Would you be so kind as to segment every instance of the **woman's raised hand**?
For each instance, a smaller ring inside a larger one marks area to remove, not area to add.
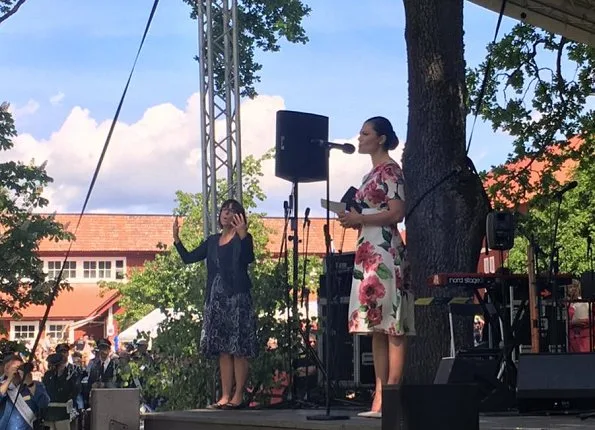
[[[180,242],[179,233],[179,229],[178,216],[176,216],[173,225],[173,238],[175,243]]]

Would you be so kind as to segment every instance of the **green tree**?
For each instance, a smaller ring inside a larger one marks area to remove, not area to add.
[[[258,74],[262,67],[254,58],[256,49],[275,52],[280,50],[279,41],[283,38],[292,43],[306,43],[308,39],[302,26],[302,21],[312,10],[300,0],[238,0],[238,19],[239,75],[241,96],[256,97],[255,84],[261,80]],[[224,91],[223,84],[225,75],[223,53],[214,50],[213,65],[216,91]],[[213,21],[214,39],[222,38],[222,12],[219,6],[213,2]],[[183,0],[192,7],[191,18],[197,19],[197,0]]]
[[[591,263],[587,257],[587,237],[593,238],[595,234],[595,212],[591,204],[595,199],[595,192],[592,186],[595,181],[595,162],[582,162],[574,172],[573,179],[577,180],[578,184],[577,188],[565,195],[560,208],[560,216],[557,243],[559,247],[559,265],[560,272],[579,275],[591,268]],[[553,217],[557,204],[555,200],[550,199],[547,205],[542,199],[530,203],[528,214],[519,219],[520,231],[527,232],[526,236],[518,235],[515,239],[515,247],[509,252],[508,263],[512,269],[518,273],[525,273],[527,268],[527,259],[526,250],[530,239],[542,249],[538,259],[540,271],[547,270],[549,262],[548,257],[551,250],[551,239],[553,224]]]
[[[105,283],[106,288],[117,289],[121,295],[120,304],[125,310],[119,318],[123,329],[157,307],[168,316],[160,326],[152,347],[159,358],[144,374],[146,380],[143,393],[148,398],[164,398],[168,401],[161,407],[173,410],[204,406],[210,401],[216,370],[215,363],[205,359],[198,353],[198,341],[201,331],[204,286],[206,282],[206,269],[204,264],[183,265],[176,251],[160,243],[161,252],[154,261],[146,263],[143,269],[133,273],[127,283]],[[258,336],[263,347],[262,354],[252,364],[251,385],[269,387],[273,385],[274,370],[287,368],[284,362],[287,342],[284,323],[278,319],[278,314],[284,310],[287,288],[281,281],[282,277],[276,263],[267,251],[268,237],[270,233],[262,221],[263,213],[251,212],[264,197],[258,181],[262,178],[261,160],[250,156],[244,158],[242,165],[244,177],[244,205],[249,212],[249,227],[255,243],[256,263],[251,265],[251,276],[254,286],[252,293],[255,309],[258,315]],[[183,218],[181,238],[188,250],[198,245],[202,238],[202,195],[179,192],[176,197],[177,207],[175,213]],[[264,350],[268,338],[276,338],[282,348],[272,351]],[[316,273],[320,273],[320,258],[310,257],[309,268]],[[223,193],[225,184],[221,182],[219,188]],[[273,156],[269,152],[264,158]]]
[[[46,279],[41,261],[37,255],[38,245],[41,240],[57,240],[72,239],[72,235],[66,232],[61,224],[55,221],[54,217],[39,214],[35,212],[47,206],[48,202],[42,195],[44,189],[52,180],[46,173],[44,164],[38,166],[32,160],[28,165],[21,162],[7,161],[0,164],[0,281],[3,295],[0,299],[0,314],[4,315],[8,314],[16,318],[20,317],[19,309],[32,304],[46,304],[55,282]],[[0,105],[0,152],[8,152],[14,147],[13,140],[17,133],[7,102]],[[62,283],[59,288],[66,288],[68,284]]]
[[[521,204],[536,194],[538,199],[560,185],[556,175],[568,160],[593,160],[595,146],[592,132],[595,126],[595,111],[587,106],[587,99],[592,94],[595,82],[595,49],[587,45],[571,41],[562,36],[550,33],[526,24],[518,24],[498,42],[488,46],[491,63],[484,100],[480,113],[481,117],[491,123],[494,130],[502,130],[514,138],[513,149],[505,163],[492,169],[489,174],[493,180],[488,191],[496,206],[502,206],[503,201],[513,205]],[[486,72],[487,60],[478,67],[468,71],[468,83],[471,107],[475,108],[480,92],[480,84]]]
[[[463,55],[463,0],[404,0],[406,27],[405,34],[408,60],[409,106],[407,140],[403,156],[408,212],[406,219],[408,255],[410,260],[416,296],[429,297],[445,292],[427,286],[427,276],[441,272],[472,272],[476,270],[484,229],[487,205],[482,196],[482,185],[478,176],[469,167],[465,149],[465,125],[467,110],[465,103],[465,65]],[[410,345],[406,378],[411,383],[432,383],[440,358],[448,354],[448,321],[445,309],[430,306],[416,308],[417,336]],[[456,331],[471,338],[469,323],[467,333],[461,325]]]

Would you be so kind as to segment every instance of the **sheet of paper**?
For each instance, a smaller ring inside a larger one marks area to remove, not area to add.
[[[327,205],[328,206],[329,211],[338,214],[345,211],[347,206],[346,203],[342,202],[327,201],[326,199],[321,199],[321,204],[322,208],[327,209]]]

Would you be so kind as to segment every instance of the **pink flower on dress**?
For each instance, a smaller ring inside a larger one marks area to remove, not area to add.
[[[382,260],[381,255],[375,252],[374,246],[368,241],[366,241],[359,245],[356,251],[355,260],[355,265],[362,265],[363,269],[367,272],[371,271],[375,271],[378,266]]]
[[[368,326],[371,327],[377,326],[381,324],[382,320],[382,306],[378,306],[380,307],[371,307],[367,310],[367,314],[366,317],[368,322]]]
[[[397,181],[402,180],[402,171],[399,165],[391,162],[392,163],[387,163],[382,165],[380,169],[379,175],[383,183],[388,181],[393,182]]]
[[[359,300],[361,304],[366,305],[371,305],[376,304],[378,299],[385,297],[385,288],[384,286],[376,275],[371,275],[362,280],[359,287]]]
[[[350,333],[351,332],[355,332],[359,331],[360,327],[359,312],[358,310],[354,310],[351,315],[348,324]]]
[[[370,202],[370,204],[374,205],[378,205],[386,201],[386,195],[385,191],[377,186],[376,182],[370,181],[365,187],[363,193],[366,200]]]

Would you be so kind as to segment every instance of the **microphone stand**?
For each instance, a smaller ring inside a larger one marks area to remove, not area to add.
[[[556,245],[559,222],[561,205],[563,197],[563,193],[560,192],[556,194],[557,203],[554,215],[554,224],[551,239],[549,260],[548,269],[548,280],[547,285],[550,285],[552,289],[553,313],[553,322],[550,335],[550,348],[554,347],[556,349],[552,352],[564,352],[558,350],[558,341],[559,333],[558,314],[559,296],[557,276],[559,271],[558,249]]]
[[[311,223],[309,217],[310,208],[306,208],[303,225],[303,230],[302,234],[304,238],[303,247],[303,259],[304,257],[302,276],[301,307],[305,309],[305,320],[306,324],[305,329],[305,333],[303,333],[300,322],[300,332],[302,335],[305,345],[306,352],[311,353],[310,348],[310,327],[311,329],[309,314],[309,303],[310,291],[306,282],[306,277],[308,262],[308,250],[310,230],[310,225]],[[309,360],[306,358],[305,365],[305,395],[304,399],[308,402],[310,393],[309,379]],[[309,357],[307,353],[305,357]]]
[[[306,416],[307,420],[320,421],[325,421],[346,420],[350,417],[346,415],[331,415],[331,402],[330,397],[331,387],[331,383],[328,370],[330,366],[330,330],[332,326],[332,313],[334,296],[331,293],[332,278],[334,273],[334,264],[332,264],[330,228],[330,212],[328,203],[330,200],[330,174],[329,170],[330,160],[330,147],[325,147],[326,167],[326,197],[327,201],[326,210],[326,223],[324,228],[325,240],[325,256],[326,272],[325,283],[327,299],[327,307],[326,322],[323,333],[325,354],[324,358],[326,371],[325,378],[325,393],[326,413],[323,415],[316,415]]]
[[[281,238],[280,251],[278,265],[280,268],[282,282],[286,292],[286,314],[287,316],[286,331],[287,353],[289,382],[291,385],[292,352],[291,351],[292,346],[291,337],[291,324],[289,319],[291,304],[290,287],[288,281],[288,272],[289,264],[288,257],[287,236],[288,226],[293,205],[288,203],[288,201],[284,201],[284,225],[283,234]],[[288,396],[291,396],[291,391],[288,389]],[[280,264],[283,259],[283,265]]]

